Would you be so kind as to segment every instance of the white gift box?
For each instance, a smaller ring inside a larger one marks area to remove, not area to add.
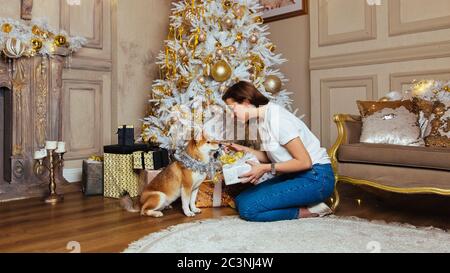
[[[252,166],[245,162],[250,161],[260,164],[258,160],[254,155],[250,153],[246,153],[243,158],[242,158],[233,164],[225,164],[222,168],[224,179],[226,185],[232,185],[241,183],[241,179],[242,180],[246,178],[238,178],[242,175],[246,174],[252,170]],[[265,173],[256,184],[262,183],[263,182],[274,177],[271,173]]]

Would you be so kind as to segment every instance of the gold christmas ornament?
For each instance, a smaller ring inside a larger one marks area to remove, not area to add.
[[[236,4],[233,5],[233,13],[235,17],[239,19],[243,17],[244,16],[246,11],[246,7],[242,5],[240,5],[236,3]]]
[[[224,52],[223,53],[223,49],[219,48],[216,50],[216,56],[221,57],[222,57]]]
[[[243,34],[240,32],[238,33],[237,33],[236,37],[236,41],[240,42],[240,40],[241,42],[243,38]]]
[[[41,41],[39,38],[34,38],[32,39],[31,40],[32,48],[35,52],[39,52],[43,45],[42,39]]]
[[[54,39],[54,42],[56,46],[60,47],[65,46],[67,42],[67,38],[65,36],[61,35],[57,35]]]
[[[203,85],[204,83],[205,85],[206,81],[205,77],[201,76],[198,78],[198,82]]]
[[[178,55],[181,57],[187,56],[186,55],[187,53],[185,49],[184,48],[180,48],[178,51]]]
[[[383,102],[387,102],[391,100],[387,97],[383,97],[378,101]]]
[[[226,10],[230,10],[228,9],[232,8],[233,2],[230,0],[224,0],[222,3],[222,5],[225,11]]]
[[[262,24],[264,21],[262,17],[260,16],[258,16],[254,18],[254,22],[257,23]]]
[[[232,29],[234,25],[233,22],[233,20],[229,17],[228,16],[224,18],[222,22],[223,25],[228,29]]]
[[[42,32],[40,28],[36,25],[35,24],[32,28],[32,32],[33,34],[38,36],[43,34],[42,33]]]
[[[177,84],[177,88],[180,89],[184,89],[188,87],[190,83],[185,77],[182,76],[178,79]]]
[[[269,44],[266,46],[269,51],[274,52],[275,52],[276,48],[277,47],[273,44]]]
[[[7,57],[15,59],[15,58],[19,58],[24,54],[25,50],[25,45],[19,40],[15,38],[9,38],[6,42],[3,51],[4,53]]]
[[[192,24],[196,16],[195,15],[191,9],[187,9],[184,13],[183,20],[184,25],[189,27],[193,25]]]
[[[13,27],[12,25],[8,23],[4,23],[2,26],[2,31],[5,33],[10,33],[12,31]]]
[[[258,42],[258,37],[254,34],[252,34],[249,39],[250,43],[255,44]]]
[[[227,48],[229,53],[231,54],[235,54],[236,52],[236,47],[232,46],[230,46]]]
[[[212,68],[211,74],[214,80],[218,82],[222,82],[226,81],[231,77],[232,71],[231,67],[230,66],[226,61],[222,60],[221,60],[214,64],[214,65]]]
[[[271,76],[267,76],[265,81],[264,84],[264,85],[266,92],[268,92],[272,94],[276,94],[276,93],[280,92],[282,85],[280,78],[274,75],[269,75]]]

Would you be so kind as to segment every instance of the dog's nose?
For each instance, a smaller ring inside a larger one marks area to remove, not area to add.
[[[213,155],[214,159],[216,159],[220,156],[220,152],[218,151],[216,151]]]

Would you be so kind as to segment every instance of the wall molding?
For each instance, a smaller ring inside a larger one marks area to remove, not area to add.
[[[103,80],[80,80],[68,79],[63,81],[63,89],[64,95],[63,106],[63,139],[66,139],[68,153],[65,155],[65,159],[72,160],[84,159],[93,154],[98,154],[102,152],[103,134],[103,114],[101,109],[103,109],[103,101],[102,97],[103,91]],[[93,126],[95,131],[93,134],[94,138],[94,142],[93,146],[85,149],[74,149],[71,145],[72,141],[71,136],[71,131],[72,127],[70,119],[70,97],[72,90],[78,90],[94,92],[94,117],[92,117]]]
[[[68,69],[74,69],[85,70],[94,71],[111,72],[112,70],[112,60],[97,59],[93,58],[85,57],[81,56],[77,56],[72,58],[70,66],[70,68],[66,63],[65,68]]]
[[[421,20],[410,22],[401,22],[401,4],[400,0],[388,0],[389,8],[389,36],[395,36],[399,35],[416,33],[429,31],[433,31],[448,28],[450,28],[450,15],[448,16],[438,17],[430,19],[425,20]]]
[[[63,176],[69,183],[73,183],[80,182],[82,179],[82,168],[74,168],[70,169],[63,169]]]
[[[450,57],[450,41],[443,41],[443,42],[423,44],[419,45],[398,47],[346,54],[334,55],[319,57],[310,58],[310,70],[317,70],[347,67],[369,65],[390,63],[417,60]]]
[[[320,108],[320,132],[321,140],[322,144],[326,147],[331,147],[332,143],[330,139],[331,134],[330,127],[332,120],[331,114],[337,114],[335,113],[330,113],[330,109],[331,101],[330,96],[331,94],[330,89],[342,88],[363,87],[366,89],[366,99],[369,100],[373,99],[376,97],[378,86],[378,75],[366,75],[364,76],[347,77],[333,78],[325,78],[320,80],[320,101],[321,99]]]
[[[93,37],[86,37],[88,42],[84,47],[88,48],[99,49],[103,49],[103,5],[102,0],[94,0],[93,19],[94,23],[92,27],[93,33]],[[71,6],[67,4],[67,0],[60,0],[61,9],[60,10],[60,22],[61,28],[67,30],[70,36],[74,34],[71,34],[70,18],[70,12]]]
[[[333,34],[329,34],[328,24],[328,10],[326,5],[321,5],[320,0],[319,5],[318,15],[319,23],[318,22],[319,30],[319,47],[360,41],[376,39],[377,35],[376,9],[374,6],[370,6],[365,3],[364,14],[365,24],[363,29],[356,31],[349,32],[345,33]]]
[[[427,70],[410,72],[398,73],[394,73],[390,74],[390,90],[402,91],[402,86],[405,84],[409,84],[416,80],[428,79],[441,80],[446,80],[450,79],[450,69],[443,69],[441,70]]]

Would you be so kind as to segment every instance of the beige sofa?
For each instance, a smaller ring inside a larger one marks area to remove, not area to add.
[[[361,117],[343,114],[338,114],[334,118],[338,131],[337,141],[330,151],[332,162],[336,177],[336,183],[348,183],[356,185],[365,185],[392,192],[409,194],[424,193],[430,193],[444,195],[450,195],[450,149],[438,148],[403,146],[380,144],[372,144],[360,143],[362,124]],[[333,199],[333,210],[339,206],[339,193],[336,186],[335,195]]]

